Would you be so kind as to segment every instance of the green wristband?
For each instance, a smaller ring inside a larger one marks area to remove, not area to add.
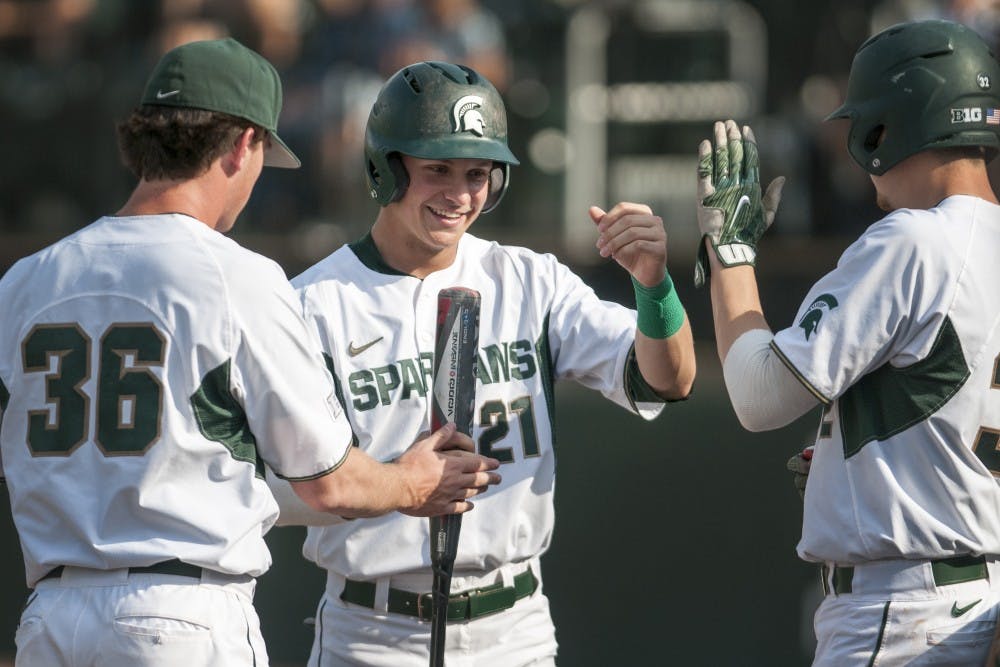
[[[685,317],[684,309],[675,290],[668,272],[661,283],[652,287],[646,287],[632,278],[636,298],[637,314],[637,325],[640,332],[649,338],[658,339],[668,338],[677,332],[683,324]]]

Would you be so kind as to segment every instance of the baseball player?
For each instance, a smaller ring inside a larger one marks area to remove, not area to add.
[[[813,621],[818,641],[814,665],[982,665],[986,658],[1000,603],[1000,505],[998,437],[1000,422],[1000,263],[1000,205],[987,177],[986,163],[1000,148],[1000,67],[983,40],[962,24],[934,20],[895,25],[864,42],[853,60],[845,103],[828,117],[849,119],[848,151],[870,176],[886,216],[869,227],[842,255],[837,267],[812,286],[791,325],[773,334],[763,316],[753,269],[757,241],[772,221],[780,196],[780,180],[761,197],[753,132],[730,121],[716,124],[714,142],[703,141],[699,150],[699,224],[704,237],[719,355],[733,406],[745,428],[756,431],[781,427],[822,403],[822,418],[811,457],[799,556],[820,564],[825,595]]]
[[[271,563],[263,537],[279,511],[263,479],[265,463],[315,509],[351,516],[377,515],[397,508],[420,516],[469,509],[467,499],[498,479],[493,462],[468,451],[473,444],[448,426],[414,444],[393,464],[377,463],[356,447],[313,333],[302,317],[299,300],[277,265],[226,238],[264,166],[296,167],[300,162],[275,133],[282,91],[275,69],[260,56],[232,40],[193,42],[166,53],[149,79],[139,107],[118,127],[122,156],[141,180],[123,208],[13,266],[0,283],[0,390],[2,459],[31,593],[16,634],[17,666],[175,666],[267,665],[267,657],[252,602],[255,580]]]
[[[693,382],[695,363],[690,328],[666,270],[666,237],[662,221],[641,204],[620,204],[607,211],[591,207],[600,256],[612,257],[632,275],[639,312],[602,300],[555,257],[479,239],[467,231],[480,215],[496,207],[508,186],[510,166],[519,163],[508,147],[505,105],[493,85],[470,68],[448,63],[422,61],[399,70],[382,87],[367,123],[365,156],[371,195],[382,205],[369,235],[341,248],[292,281],[301,293],[307,318],[316,325],[361,449],[381,460],[398,455],[398,440],[425,431],[429,426],[437,291],[459,285],[480,291],[482,299],[474,437],[479,453],[500,460],[505,483],[482,496],[462,527],[454,569],[445,662],[451,667],[554,665],[557,646],[538,561],[552,538],[555,471],[553,388],[557,380],[573,379],[648,420],[659,413],[665,401],[685,398]],[[424,666],[428,664],[432,578],[427,520],[386,516],[372,520],[309,528],[303,554],[328,571],[326,589],[318,608],[310,665]]]

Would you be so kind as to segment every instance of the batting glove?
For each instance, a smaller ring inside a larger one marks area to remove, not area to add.
[[[800,452],[792,456],[786,463],[786,468],[793,473],[793,483],[801,498],[804,499],[804,495],[812,460],[813,454],[814,446],[807,446]]]
[[[695,268],[695,286],[700,287],[706,283],[710,274],[705,238],[709,239],[722,266],[755,265],[757,242],[773,221],[780,199],[785,179],[781,177],[772,180],[762,198],[759,179],[759,155],[753,131],[745,125],[742,132],[733,120],[714,124],[715,146],[714,151],[710,140],[703,140],[699,146],[697,219],[702,236]]]

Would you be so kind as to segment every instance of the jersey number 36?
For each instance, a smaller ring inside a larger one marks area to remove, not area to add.
[[[164,364],[166,340],[152,323],[115,323],[106,329],[100,340],[97,367],[96,402],[82,389],[91,378],[92,341],[77,323],[36,325],[22,342],[24,373],[44,373],[44,407],[28,411],[27,444],[34,456],[67,456],[91,437],[92,412],[96,413],[93,441],[106,456],[141,455],[159,438],[162,409],[162,382],[150,369]]]

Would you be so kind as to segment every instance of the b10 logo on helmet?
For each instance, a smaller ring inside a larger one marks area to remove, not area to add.
[[[455,102],[452,112],[453,118],[453,133],[468,131],[481,137],[485,135],[485,121],[479,110],[484,102],[481,96],[469,95],[461,98]]]
[[[951,124],[964,123],[969,123],[982,122],[983,118],[981,108],[959,108],[955,109],[951,109]]]

